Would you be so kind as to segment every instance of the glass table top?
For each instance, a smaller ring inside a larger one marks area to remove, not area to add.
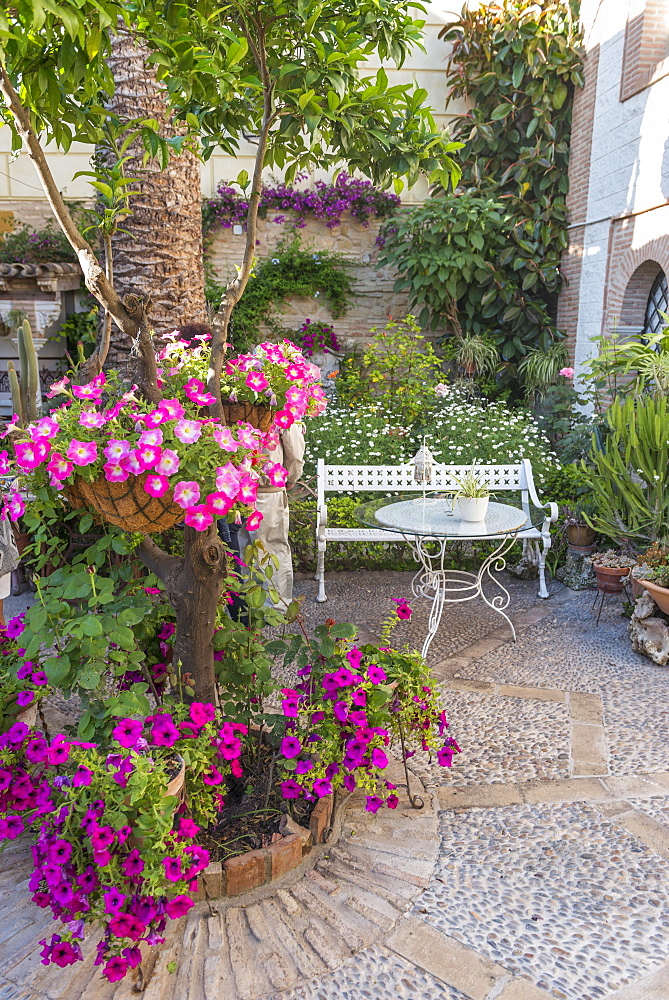
[[[458,501],[444,494],[412,495],[412,496],[382,497],[358,506],[354,512],[356,519],[364,526],[396,532],[400,534],[427,537],[446,537],[463,538],[498,537],[514,533],[522,528],[528,528],[543,521],[546,513],[535,508],[530,508],[530,518],[522,508],[490,500],[485,520],[480,522],[464,521],[460,515]]]

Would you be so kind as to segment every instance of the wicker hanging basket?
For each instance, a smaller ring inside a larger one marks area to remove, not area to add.
[[[143,488],[147,473],[137,476],[130,475],[125,482],[109,482],[103,475],[91,483],[79,477],[66,487],[66,495],[75,508],[86,506],[98,512],[104,520],[128,531],[147,533],[159,533],[167,530],[183,520],[185,511],[173,502],[171,490],[161,497],[150,496]]]
[[[227,425],[232,427],[241,422],[247,422],[257,429],[266,432],[270,430],[273,422],[274,414],[274,409],[268,406],[258,405],[248,402],[233,402],[223,400],[222,405],[223,415]]]

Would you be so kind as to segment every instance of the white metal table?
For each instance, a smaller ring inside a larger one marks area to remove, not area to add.
[[[466,602],[480,596],[488,606],[502,616],[508,623],[515,641],[516,635],[513,623],[505,612],[510,603],[510,595],[497,576],[506,566],[506,556],[516,539],[518,531],[527,526],[528,516],[527,511],[505,504],[490,501],[485,521],[468,523],[459,516],[458,503],[451,498],[426,495],[409,499],[385,497],[359,506],[355,512],[356,518],[365,525],[397,532],[413,547],[414,557],[421,565],[412,582],[412,594],[432,600],[428,629],[421,655],[426,656],[440,623],[445,604]],[[456,540],[487,540],[497,544],[476,573],[443,568],[448,543]],[[499,591],[491,595],[486,589],[493,585]]]

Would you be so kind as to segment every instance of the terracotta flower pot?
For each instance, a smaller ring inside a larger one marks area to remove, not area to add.
[[[228,400],[222,402],[223,416],[227,425],[231,427],[240,422],[247,422],[257,429],[266,432],[271,428],[274,416],[274,409],[268,406],[258,405],[248,402],[233,402]]]
[[[630,574],[630,567],[612,567],[604,566],[593,563],[593,569],[596,577],[598,590],[604,593],[619,593],[623,590],[625,578]]]
[[[567,536],[568,544],[575,548],[583,548],[592,546],[596,539],[596,531],[587,525],[579,523],[580,524],[569,524],[567,528]]]
[[[74,508],[85,506],[93,509],[106,521],[126,530],[147,533],[157,533],[165,531],[182,521],[185,515],[184,510],[173,502],[171,489],[161,497],[150,496],[143,488],[147,473],[136,476],[130,475],[125,482],[109,482],[103,475],[91,483],[79,477],[64,489]]]
[[[637,580],[638,584],[647,590],[658,607],[664,613],[669,615],[669,589],[661,586],[651,581],[643,580]]]

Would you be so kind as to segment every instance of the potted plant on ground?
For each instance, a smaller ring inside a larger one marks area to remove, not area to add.
[[[457,486],[456,498],[458,502],[459,512],[462,520],[466,522],[477,523],[484,521],[487,514],[490,496],[490,492],[486,483],[474,465],[461,477],[456,480]]]
[[[633,568],[632,573],[633,582],[639,587],[639,592],[643,587],[649,592],[655,603],[663,613],[669,614],[669,547],[655,544],[639,557],[637,565]],[[639,596],[638,592],[635,596]]]
[[[495,345],[485,337],[473,334],[468,334],[454,340],[454,361],[467,377],[483,376],[487,375],[492,378],[495,374],[500,364],[500,355]]]
[[[596,515],[597,509],[594,503],[577,501],[574,505],[565,507],[565,526],[567,541],[570,547],[583,554],[588,554],[592,552],[597,535],[596,531],[585,521],[585,515],[592,517]]]
[[[625,577],[629,576],[632,567],[636,565],[636,559],[624,554],[621,550],[609,549],[603,552],[594,554],[591,561],[596,578],[598,590],[603,593],[619,593],[623,591]]]

